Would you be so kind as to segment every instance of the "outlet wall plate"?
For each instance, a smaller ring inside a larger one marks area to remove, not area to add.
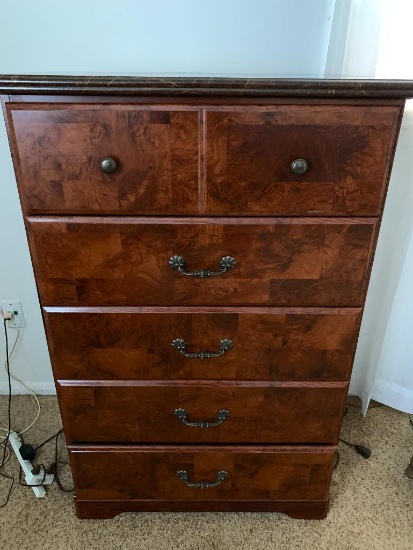
[[[20,300],[2,300],[0,304],[4,312],[5,311],[11,311],[13,314],[12,318],[8,322],[8,326],[14,328],[22,328],[26,327],[26,325],[21,302]]]

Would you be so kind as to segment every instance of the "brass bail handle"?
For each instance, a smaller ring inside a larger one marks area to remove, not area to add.
[[[198,270],[192,271],[187,271],[185,268],[185,260],[182,256],[178,255],[172,255],[168,261],[169,265],[172,269],[177,271],[183,275],[193,277],[204,278],[214,276],[219,276],[234,268],[238,264],[235,258],[231,256],[225,256],[221,258],[220,263],[220,271],[213,271],[205,269]]]

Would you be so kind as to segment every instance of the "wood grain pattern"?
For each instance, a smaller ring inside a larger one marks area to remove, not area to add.
[[[347,380],[351,369],[361,310],[343,309],[336,313],[327,309],[310,312],[306,309],[297,310],[256,308],[255,312],[245,308],[228,312],[217,307],[213,313],[199,308],[154,309],[132,308],[44,308],[55,378],[60,379],[98,380],[103,379],[154,379],[303,380]],[[175,338],[183,338],[187,344],[187,351],[218,351],[220,339],[228,338],[233,341],[234,348],[221,357],[203,360],[184,357],[170,345]]]
[[[101,442],[160,443],[310,443],[337,444],[347,389],[347,382],[310,383],[288,382],[225,382],[207,381],[197,382],[168,380],[156,382],[116,381],[106,382],[58,381],[58,391],[67,440],[72,443]],[[183,423],[174,413],[179,407],[188,411],[188,421],[215,421],[219,410],[226,409],[232,414],[218,426],[206,428],[192,427]]]
[[[8,109],[11,127],[15,137],[15,157],[19,172],[20,188],[26,213],[58,212],[75,213],[109,213],[150,214],[171,213],[196,213],[198,192],[198,114],[196,108],[186,107],[162,107],[109,105],[78,105],[74,106],[61,104],[35,108],[29,105],[14,105]],[[108,175],[101,172],[99,166],[102,157],[110,157],[116,160],[118,166],[115,173]]]
[[[387,182],[387,167],[391,160],[401,108],[397,105],[294,105],[210,107],[205,120],[205,105],[143,104],[57,104],[52,105],[20,104],[6,105],[12,137],[11,144],[26,213],[176,214],[198,214],[204,211],[211,214],[330,215],[376,215],[380,212],[382,194]],[[291,161],[302,156],[311,164],[306,176],[295,176],[290,169]],[[98,161],[105,156],[112,156],[118,163],[118,170],[112,175],[101,174]]]
[[[364,297],[362,286],[369,263],[369,253],[376,221],[368,218],[308,219],[269,218],[263,219],[212,218],[208,219],[185,218],[156,220],[152,218],[63,218],[59,219],[29,218],[28,224],[40,295],[43,305],[254,305],[341,306],[361,306]],[[230,255],[236,258],[238,266],[222,276],[203,279],[186,277],[170,268],[167,261],[174,253],[185,257],[188,271],[203,268],[218,269],[221,256]]]
[[[233,111],[209,108],[207,114],[207,204],[206,211],[212,214],[234,213],[300,215],[323,215],[327,214],[344,215],[379,215],[382,191],[387,181],[387,165],[391,161],[400,111],[399,107],[381,106],[290,106],[234,108]],[[298,158],[304,158],[309,163],[309,171],[304,175],[297,176],[291,172],[291,163]]]
[[[104,98],[112,96],[166,96],[168,100],[178,97],[221,97],[229,97],[238,101],[244,97],[249,97],[254,101],[257,97],[308,98],[350,98],[354,101],[361,97],[364,101],[374,98],[395,98],[399,99],[413,97],[413,82],[408,80],[353,79],[343,78],[315,78],[291,77],[291,75],[275,75],[265,78],[247,78],[215,76],[189,76],[185,73],[176,73],[175,75],[139,76],[141,75],[111,76],[42,75],[0,75],[0,93],[16,95],[23,94],[87,96],[94,95]]]
[[[214,509],[221,501],[224,507],[217,509],[232,510],[230,502],[238,501],[239,509],[248,510],[251,502],[258,500],[267,504],[268,510],[274,509],[275,501],[292,501],[299,509],[299,503],[293,501],[328,501],[328,491],[336,447],[294,447],[270,446],[204,447],[161,446],[157,447],[69,446],[70,456],[74,471],[77,490],[76,500],[118,501],[120,509],[128,501],[139,510],[139,505],[156,506],[154,501],[169,502],[173,505],[173,501],[186,501],[189,510],[198,508],[202,502],[205,509]],[[175,475],[178,470],[187,470],[191,481],[214,481],[217,471],[226,470],[230,476],[217,487],[202,490],[187,486]]]

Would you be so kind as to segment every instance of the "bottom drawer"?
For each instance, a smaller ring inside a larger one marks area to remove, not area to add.
[[[199,510],[212,511],[251,510],[282,511],[296,517],[325,517],[328,500],[328,494],[336,448],[335,446],[300,447],[286,446],[185,446],[78,446],[68,446],[75,482],[78,513],[79,517],[111,517],[123,511],[158,510]]]

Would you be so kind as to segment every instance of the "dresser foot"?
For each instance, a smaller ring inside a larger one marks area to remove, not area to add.
[[[328,513],[329,505],[329,499],[325,501],[302,501],[301,503],[297,502],[295,506],[291,511],[285,512],[288,516],[294,519],[321,520],[326,518]]]
[[[115,501],[80,501],[75,498],[74,500],[75,502],[76,516],[80,519],[113,519],[117,515],[122,512],[121,506],[117,507]]]
[[[295,519],[323,519],[327,516],[329,500],[323,501],[213,501],[206,502],[196,501],[181,501],[119,500],[105,501],[75,500],[77,518],[82,519],[113,519],[117,514],[128,512],[276,512],[283,513]]]

